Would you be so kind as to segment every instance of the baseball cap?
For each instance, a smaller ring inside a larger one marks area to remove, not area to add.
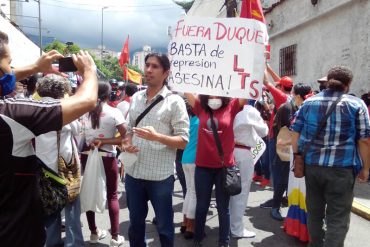
[[[280,85],[284,87],[289,88],[293,87],[293,81],[290,77],[286,76],[283,77],[275,84]]]
[[[327,76],[325,76],[317,80],[318,83],[327,82],[328,81]]]

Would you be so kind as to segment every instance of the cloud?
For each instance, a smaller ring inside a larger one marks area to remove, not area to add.
[[[184,11],[170,0],[158,0],[154,1],[140,0],[121,1],[117,0],[104,1],[94,0],[43,0],[41,3],[41,9],[42,27],[50,32],[42,35],[52,36],[61,41],[72,41],[84,48],[97,48],[101,43],[102,6],[110,6],[103,10],[104,24],[104,44],[106,48],[111,50],[120,51],[127,36],[130,35],[130,50],[135,50],[147,44],[156,47],[166,47],[170,38],[167,35],[167,27],[175,24]],[[22,4],[22,15],[34,16],[38,16],[37,3],[31,2]],[[38,26],[37,19],[21,18],[22,25],[27,26]],[[38,29],[23,29],[27,32],[38,35]]]

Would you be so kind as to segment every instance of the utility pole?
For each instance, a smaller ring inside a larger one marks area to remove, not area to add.
[[[40,52],[40,56],[42,56],[42,35],[41,20],[41,5],[40,1],[42,0],[35,0],[38,4],[38,20],[39,24],[38,22],[39,26],[39,42]]]
[[[104,35],[104,9],[106,9],[109,7],[105,6],[103,8],[102,6],[101,17],[102,17],[101,22],[101,62],[103,65],[103,57],[104,37],[103,39]]]

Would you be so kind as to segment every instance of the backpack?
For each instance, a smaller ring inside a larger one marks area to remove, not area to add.
[[[67,163],[64,159],[60,154],[60,131],[57,132],[58,155],[58,172],[60,177],[66,181],[66,185],[68,193],[68,202],[70,203],[74,201],[80,193],[81,181],[80,165],[79,158],[77,152],[77,147],[76,147],[72,137],[71,136],[72,152],[72,158],[70,163]]]

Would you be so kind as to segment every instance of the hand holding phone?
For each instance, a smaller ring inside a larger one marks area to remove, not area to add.
[[[58,60],[59,64],[59,72],[73,72],[77,71],[77,68],[74,63],[72,57],[63,57],[65,58],[61,58]]]

